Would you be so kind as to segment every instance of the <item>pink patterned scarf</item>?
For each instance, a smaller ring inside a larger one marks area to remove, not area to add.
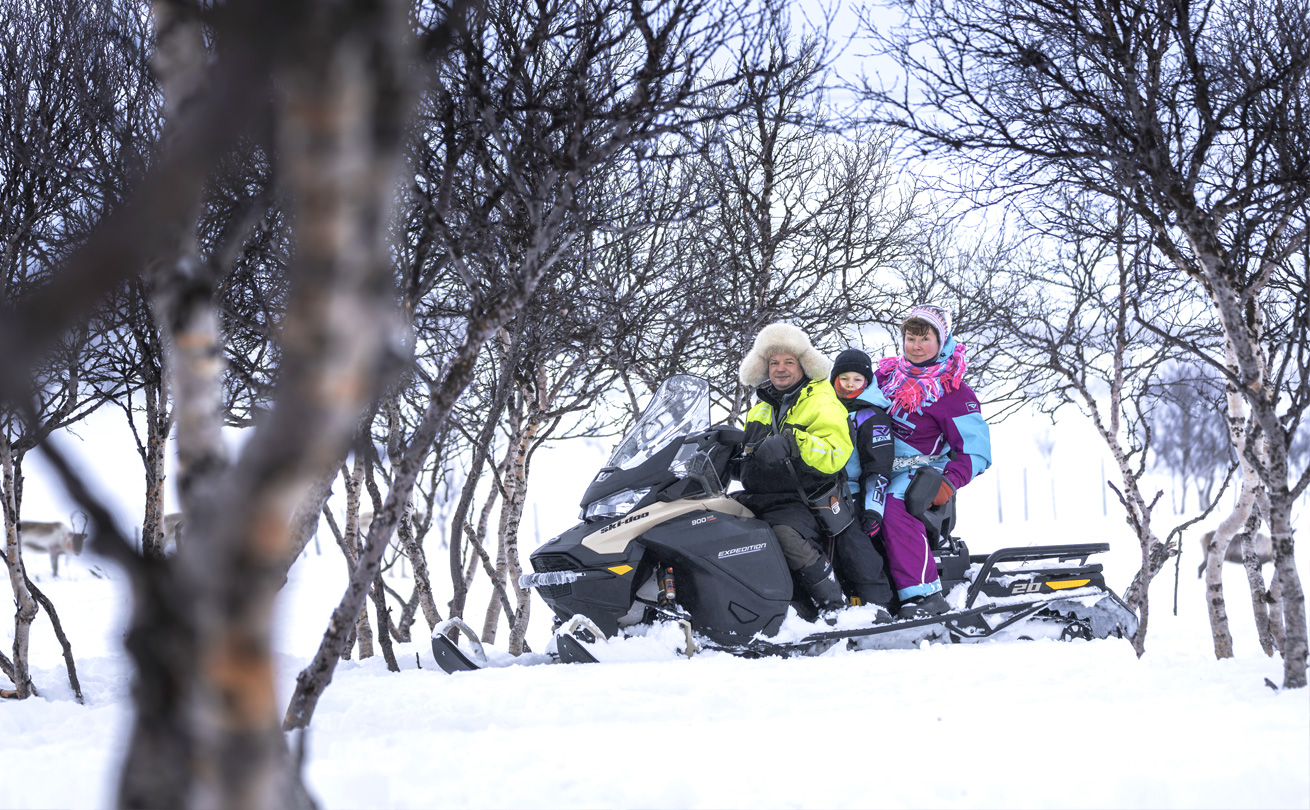
[[[946,393],[960,389],[967,366],[965,356],[966,346],[958,343],[951,355],[943,362],[923,367],[916,366],[903,356],[886,357],[879,361],[877,372],[889,375],[881,390],[892,401],[894,411],[919,413]]]

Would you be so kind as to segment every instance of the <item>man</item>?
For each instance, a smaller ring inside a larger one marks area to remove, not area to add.
[[[834,575],[831,561],[822,550],[827,540],[812,509],[799,490],[812,494],[833,483],[853,450],[846,411],[828,381],[831,362],[813,346],[806,333],[791,324],[775,323],[762,329],[740,367],[739,378],[744,385],[755,387],[757,402],[747,414],[744,425],[746,446],[752,449],[742,463],[738,476],[745,490],[737,498],[774,529],[789,567],[822,611],[845,606],[842,589]]]

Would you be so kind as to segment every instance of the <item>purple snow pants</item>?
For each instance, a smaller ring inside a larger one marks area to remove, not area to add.
[[[903,500],[893,494],[886,498],[882,535],[888,560],[892,582],[899,600],[940,591],[939,578],[935,562],[929,548],[923,523],[907,513]]]

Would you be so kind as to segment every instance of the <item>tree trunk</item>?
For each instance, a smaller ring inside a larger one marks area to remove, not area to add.
[[[517,445],[510,477],[514,483],[512,497],[505,507],[509,515],[505,535],[510,584],[514,591],[518,608],[515,612],[509,643],[509,653],[519,655],[526,651],[526,635],[530,618],[531,593],[519,585],[522,568],[518,551],[518,538],[528,486],[527,460],[530,448],[536,440],[541,424],[541,415],[546,405],[544,386],[539,378],[536,398],[530,400],[527,424]]]
[[[424,550],[414,534],[412,521],[405,519],[399,523],[397,534],[406,555],[410,560],[415,586],[415,595],[422,610],[430,631],[436,627],[442,620],[434,599],[429,571]],[[400,439],[400,421],[396,412],[396,404],[394,400],[389,405],[387,412],[389,426],[388,439],[388,454],[391,459],[400,458],[402,454]],[[407,619],[410,614],[408,610],[402,616],[403,632],[408,633]]]
[[[1264,334],[1260,308],[1252,304],[1264,282],[1257,278],[1248,283],[1239,281],[1217,232],[1221,221],[1192,203],[1181,207],[1178,225],[1196,255],[1196,265],[1190,274],[1202,283],[1213,304],[1224,334],[1230,374],[1230,399],[1239,393],[1261,432],[1248,431],[1233,445],[1246,473],[1249,466],[1267,491],[1270,514],[1265,517],[1271,528],[1276,575],[1279,579],[1283,604],[1284,626],[1284,688],[1304,688],[1307,684],[1307,656],[1310,652],[1304,595],[1293,559],[1294,547],[1291,535],[1291,509],[1294,501],[1289,491],[1289,437],[1270,391],[1264,350],[1260,342]],[[1285,543],[1273,539],[1274,525],[1283,526]]]
[[[496,637],[499,620],[502,614],[502,601],[498,593],[493,590],[485,615],[481,637],[483,644],[494,644]],[[507,567],[506,544],[505,537],[503,533],[498,536],[497,552],[492,580],[502,585],[505,581]]]
[[[1141,566],[1125,593],[1126,604],[1138,614],[1138,628],[1131,641],[1138,657],[1144,654],[1146,637],[1149,626],[1149,586],[1171,553],[1171,547],[1158,541],[1151,528],[1152,511],[1163,493],[1158,493],[1151,503],[1147,502],[1140,489],[1138,475],[1132,469],[1128,455],[1119,436],[1124,404],[1125,358],[1127,346],[1126,326],[1130,309],[1129,294],[1130,261],[1124,252],[1124,246],[1121,241],[1117,246],[1118,294],[1115,313],[1113,368],[1110,384],[1109,425],[1103,421],[1095,398],[1085,386],[1079,387],[1098,431],[1114,456],[1124,487],[1124,491],[1115,490],[1126,512],[1126,519],[1139,543]]]
[[[434,629],[442,620],[432,589],[429,571],[424,550],[417,540],[408,520],[401,522],[398,528],[398,535],[411,564],[415,586],[415,596],[430,630]]]
[[[396,620],[393,626],[394,639],[402,643],[408,643],[412,637],[412,629],[419,606],[419,595],[416,587],[407,600],[388,586],[387,590],[398,602],[402,603],[402,607],[400,619]]]
[[[291,540],[290,547],[284,560],[280,588],[285,585],[290,570],[318,529],[321,514],[332,494],[332,487],[345,460],[345,458],[335,460],[326,468],[325,472],[314,480],[304,498],[293,513],[290,526]]]
[[[1259,643],[1267,656],[1274,655],[1276,648],[1269,612],[1269,593],[1265,587],[1260,562],[1256,554],[1254,543],[1254,537],[1261,523],[1258,511],[1253,510],[1245,524],[1239,540],[1243,554],[1243,567],[1246,572]]]
[[[1215,551],[1221,547],[1218,540],[1220,531],[1216,530],[1207,549],[1205,572],[1207,611],[1211,629],[1214,652],[1217,659],[1233,658],[1234,654],[1233,642],[1226,613],[1222,581],[1223,551]]]
[[[358,566],[361,546],[361,535],[359,521],[363,477],[365,472],[365,462],[361,453],[356,452],[353,470],[347,478],[346,524],[342,547],[347,562],[348,572],[352,577]],[[373,656],[373,636],[368,614],[367,603],[361,603],[359,615],[353,618],[355,626],[352,636],[358,648],[358,659],[362,661]],[[349,657],[350,647],[344,649],[344,657]]]
[[[18,528],[21,500],[21,456],[17,457],[7,437],[0,433],[0,467],[3,475],[1,495],[3,499],[5,530],[5,561],[16,606],[14,636],[12,651],[13,659],[7,663],[12,671],[10,677],[15,687],[14,691],[0,690],[0,697],[24,699],[34,694],[29,665],[30,629],[38,611],[38,606],[27,586],[27,579],[21,553],[21,545]]]
[[[41,591],[36,585],[29,580],[27,586],[33,597],[46,613],[57,639],[60,643],[68,674],[70,685],[78,704],[84,703],[77,672],[71,644],[63,630],[61,621],[52,602]]]
[[[146,408],[146,442],[144,463],[146,480],[145,511],[143,519],[141,552],[145,556],[155,559],[163,559],[164,553],[163,520],[165,513],[164,505],[165,461],[167,442],[167,422],[161,419],[161,410],[166,410],[166,405],[160,401],[167,396],[161,387],[147,383],[144,389]]]
[[[474,444],[468,475],[457,506],[451,519],[449,562],[453,591],[450,607],[450,617],[463,617],[468,589],[463,573],[464,564],[462,540],[469,510],[472,504],[476,487],[486,463],[499,421],[509,399],[509,380],[512,376],[512,367],[508,361],[502,363],[499,382],[491,404],[487,410],[482,428]]]
[[[468,565],[465,571],[464,587],[466,591],[471,587],[480,563],[482,568],[487,575],[493,591],[493,598],[501,601],[503,609],[509,614],[513,613],[503,582],[497,577],[495,564],[486,550],[485,543],[490,517],[503,491],[503,487],[497,483],[491,489],[481,508],[478,526],[465,525],[465,532],[470,548]],[[510,462],[508,456],[500,465],[498,473],[499,482],[504,480],[504,466]],[[453,627],[447,629],[447,635],[453,640],[458,636],[458,629]]]
[[[380,567],[375,576],[371,590],[378,621],[378,633],[377,638],[383,652],[383,656],[389,671],[396,672],[400,670],[394,654],[390,630],[391,623],[389,613],[385,600],[385,588],[382,579]],[[367,611],[361,610],[362,617]]]
[[[1271,506],[1271,518],[1269,522],[1275,569],[1273,579],[1280,591],[1278,602],[1281,606],[1283,641],[1281,647],[1284,660],[1284,688],[1305,688],[1306,674],[1308,648],[1306,631],[1307,623],[1304,592],[1295,564],[1293,534],[1290,518],[1293,498],[1284,486],[1280,491],[1270,494]]]
[[[516,495],[516,488],[521,484],[514,471],[524,429],[519,404],[517,400],[512,410],[514,423],[505,460],[501,465],[499,478],[504,492],[504,496],[498,524],[496,561],[493,569],[488,572],[493,584],[493,592],[489,601],[481,637],[484,644],[494,644],[499,621],[504,603],[504,592],[508,567],[508,535],[512,505]]]
[[[1253,475],[1247,476],[1248,466],[1243,465],[1243,480],[1234,509],[1223,519],[1215,530],[1206,551],[1206,582],[1208,611],[1216,658],[1220,659],[1233,657],[1235,651],[1227,617],[1222,581],[1224,560],[1227,548],[1233,539],[1253,515],[1257,496],[1257,484]],[[1244,422],[1240,417],[1232,417],[1230,409],[1230,431],[1234,429],[1235,418],[1237,435],[1241,435],[1245,431]],[[1234,403],[1230,397],[1230,407]]]

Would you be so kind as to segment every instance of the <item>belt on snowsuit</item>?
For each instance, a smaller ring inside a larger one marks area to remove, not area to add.
[[[905,457],[895,457],[892,466],[893,471],[897,471],[913,467],[928,465],[948,456],[947,452],[931,456],[923,455],[917,455]]]

